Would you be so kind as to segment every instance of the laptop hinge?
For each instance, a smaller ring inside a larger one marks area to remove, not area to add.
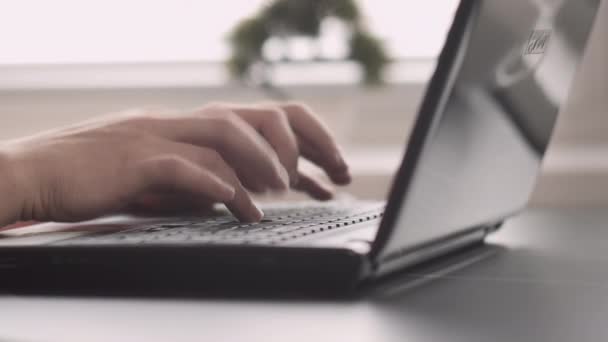
[[[427,261],[431,259],[448,253],[483,241],[487,235],[496,229],[493,227],[481,227],[461,233],[461,234],[429,243],[415,248],[408,248],[397,251],[376,260],[372,260],[374,278],[380,277],[397,270]]]

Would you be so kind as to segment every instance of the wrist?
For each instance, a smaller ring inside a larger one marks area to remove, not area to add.
[[[0,228],[4,226],[15,222],[21,220],[23,197],[18,185],[18,175],[10,156],[0,149]]]

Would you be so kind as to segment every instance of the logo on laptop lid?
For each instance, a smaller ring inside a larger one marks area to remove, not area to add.
[[[518,44],[513,46],[513,48],[505,57],[497,68],[496,79],[497,84],[502,87],[509,87],[516,83],[521,81],[527,77],[531,76],[540,66],[548,50],[552,32],[550,29],[542,28],[544,29],[534,29],[530,34],[528,38],[522,37],[523,43],[523,48]]]
[[[524,55],[537,55],[544,54],[548,47],[551,35],[551,30],[534,30],[531,34],[528,40],[525,45],[524,50]]]

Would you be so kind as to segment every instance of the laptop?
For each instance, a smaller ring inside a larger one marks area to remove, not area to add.
[[[6,290],[75,290],[90,289],[101,292],[123,287],[141,290],[154,285],[164,289],[197,291],[212,288],[293,288],[349,291],[441,256],[482,243],[487,235],[496,231],[504,221],[525,207],[532,191],[560,109],[566,101],[591,30],[601,0],[463,0],[458,7],[449,33],[423,100],[401,164],[386,202],[355,200],[324,203],[280,203],[265,207],[265,219],[258,223],[239,223],[224,210],[208,217],[150,218],[112,217],[73,224],[48,223],[1,233],[0,238],[0,287]]]

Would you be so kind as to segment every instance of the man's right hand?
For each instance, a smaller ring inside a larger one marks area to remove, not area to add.
[[[245,221],[259,221],[263,215],[253,202],[249,192],[284,191],[291,187],[322,200],[332,198],[332,189],[298,170],[298,159],[303,156],[321,167],[335,184],[343,185],[349,183],[351,178],[340,151],[327,129],[309,109],[301,105],[288,105],[256,106],[213,105],[186,113],[167,115],[145,111],[110,117],[0,145],[0,156],[8,170],[10,184],[9,188],[16,189],[19,214],[3,213],[0,217],[17,217],[21,220],[54,221],[80,221],[126,210],[150,197],[166,201],[180,201],[202,209],[214,203],[224,203],[238,219]]]

